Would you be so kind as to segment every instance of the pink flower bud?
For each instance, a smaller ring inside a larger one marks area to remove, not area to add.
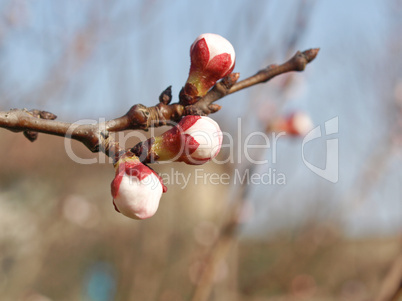
[[[313,124],[309,115],[303,112],[296,112],[284,118],[280,118],[276,120],[270,125],[269,130],[277,132],[285,132],[290,135],[295,136],[305,136],[308,132],[312,130]]]
[[[179,160],[189,164],[197,165],[205,163],[217,156],[221,148],[223,136],[219,126],[217,122],[210,118],[205,116],[196,116],[190,115],[184,117],[180,122],[177,127],[182,138],[187,143],[185,143],[183,152]]]
[[[166,192],[166,188],[163,184],[160,177],[151,169],[140,162],[136,156],[130,157],[124,156],[115,165],[116,174],[114,179],[111,184],[111,187],[114,205],[116,210],[126,216],[135,219],[145,219],[154,215],[158,208],[160,199],[163,192]]]
[[[149,162],[156,161],[169,161],[184,162],[188,164],[196,165],[203,164],[217,156],[221,148],[223,136],[218,124],[209,117],[189,115],[182,118],[180,122],[174,127],[162,134],[162,136],[151,138],[139,144],[132,149],[134,153]]]
[[[235,52],[231,43],[221,36],[216,34],[207,33],[201,35],[195,40],[190,49],[191,64],[189,76],[185,89],[193,92],[192,86],[196,88],[197,92],[197,96],[204,96],[213,85],[220,79],[228,75],[233,71],[235,64]]]
[[[287,118],[288,126],[288,130],[289,134],[299,136],[304,136],[313,129],[313,124],[309,115],[305,113],[301,112],[298,112],[291,115]]]

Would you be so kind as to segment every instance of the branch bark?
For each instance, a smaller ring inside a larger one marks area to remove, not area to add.
[[[308,63],[314,60],[318,53],[319,48],[296,53],[291,59],[280,65],[271,65],[250,77],[238,82],[239,73],[233,73],[216,84],[206,95],[193,105],[183,105],[181,102],[170,104],[171,96],[169,92],[170,87],[164,91],[159,99],[160,103],[151,107],[147,107],[141,104],[134,105],[125,115],[98,125],[87,124],[81,125],[53,120],[57,117],[50,112],[35,110],[29,111],[25,109],[14,109],[7,112],[0,112],[0,127],[16,132],[23,132],[26,137],[32,141],[36,140],[38,132],[53,135],[74,139],[83,143],[92,152],[102,151],[110,157],[117,156],[125,151],[109,136],[109,132],[117,132],[127,130],[147,130],[151,127],[157,127],[178,122],[184,115],[207,115],[217,112],[222,107],[213,103],[228,95],[257,84],[264,83],[278,75],[293,71],[303,71]]]

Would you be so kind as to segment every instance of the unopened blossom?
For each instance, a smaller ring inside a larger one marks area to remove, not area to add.
[[[269,125],[268,130],[276,132],[284,132],[290,135],[295,136],[304,136],[313,129],[313,125],[312,121],[309,115],[303,112],[296,112],[291,114],[286,117],[282,117],[275,120]]]
[[[218,124],[209,117],[189,115],[182,118],[180,122],[174,127],[169,130],[158,137],[151,138],[136,147],[136,154],[144,153],[151,158],[150,161],[169,161],[184,162],[188,164],[197,165],[205,163],[217,156],[221,148],[223,135]]]
[[[235,64],[235,52],[233,47],[230,42],[218,34],[207,33],[201,35],[195,40],[190,49],[191,65],[188,79],[184,88],[185,93],[191,96],[204,96],[213,85],[220,79],[228,75],[233,71]]]
[[[116,210],[126,216],[135,219],[145,219],[154,215],[158,208],[160,199],[163,192],[166,192],[166,188],[163,184],[159,175],[147,166],[141,163],[137,156],[123,156],[115,165],[115,177],[111,184],[111,187],[114,205]]]

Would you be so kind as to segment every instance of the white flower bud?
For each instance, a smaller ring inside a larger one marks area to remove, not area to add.
[[[138,158],[134,156],[135,157],[124,157],[116,163],[116,175],[111,185],[112,189],[113,202],[117,211],[128,217],[135,219],[145,219],[154,215],[158,208],[162,193],[166,191],[166,188],[161,181],[161,178],[151,169],[145,165],[139,162]]]

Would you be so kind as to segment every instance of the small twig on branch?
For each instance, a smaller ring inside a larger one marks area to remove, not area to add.
[[[22,132],[31,141],[35,141],[38,133],[42,133],[71,138],[81,142],[92,152],[102,151],[113,158],[124,151],[109,136],[109,132],[118,132],[126,130],[147,130],[151,127],[157,127],[177,122],[185,115],[208,115],[217,112],[222,107],[213,103],[225,96],[260,83],[264,83],[278,75],[293,71],[302,71],[318,54],[319,49],[311,49],[303,52],[298,52],[288,61],[280,65],[271,65],[250,77],[238,82],[239,73],[233,73],[219,82],[202,98],[196,104],[185,106],[179,103],[169,104],[172,98],[170,87],[163,91],[159,99],[160,103],[154,106],[149,107],[139,104],[133,106],[124,116],[95,125],[91,124],[78,125],[54,120],[57,116],[48,112],[36,110],[31,111],[15,109],[5,112],[0,112],[0,127],[16,132]]]

